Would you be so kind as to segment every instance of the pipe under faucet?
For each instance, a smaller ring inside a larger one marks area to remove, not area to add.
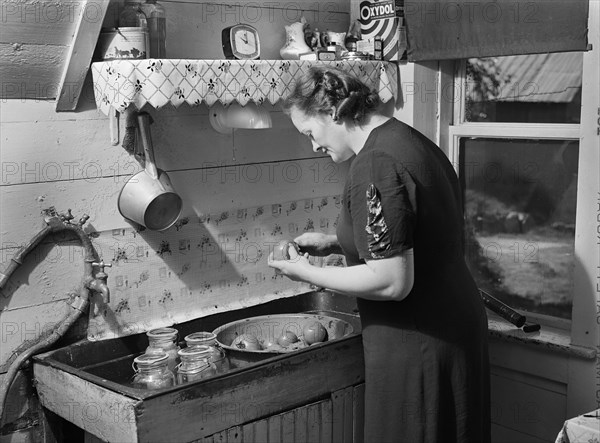
[[[45,218],[46,226],[26,245],[18,251],[4,271],[0,273],[0,290],[4,289],[14,271],[22,264],[24,257],[36,247],[47,235],[64,231],[73,232],[79,239],[84,252],[84,274],[78,296],[71,305],[73,309],[53,330],[50,334],[38,338],[25,350],[20,353],[11,364],[0,386],[0,424],[1,424],[8,392],[20,368],[31,356],[48,348],[61,338],[70,327],[74,323],[88,310],[91,292],[96,292],[102,295],[103,302],[108,303],[110,299],[110,291],[107,285],[107,275],[104,271],[105,266],[111,267],[111,264],[106,264],[102,261],[97,262],[97,254],[87,233],[83,230],[83,226],[89,218],[86,214],[76,223],[71,222],[73,218],[70,208],[66,214],[51,214]],[[100,267],[100,271],[94,275],[94,266]]]

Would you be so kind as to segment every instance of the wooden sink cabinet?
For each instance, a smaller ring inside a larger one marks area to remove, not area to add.
[[[312,312],[339,318],[352,323],[355,333],[340,339],[312,346],[292,353],[279,355],[208,379],[153,391],[133,388],[128,382],[133,372],[131,365],[133,358],[144,351],[147,341],[144,333],[122,338],[95,342],[83,341],[34,357],[34,372],[35,384],[43,407],[94,436],[90,441],[143,442],[229,441],[234,442],[345,442],[362,441],[364,364],[359,321],[352,305],[334,294],[313,292],[241,310],[218,314],[176,326],[181,338],[193,331],[212,330],[221,324],[253,316],[295,312]]]

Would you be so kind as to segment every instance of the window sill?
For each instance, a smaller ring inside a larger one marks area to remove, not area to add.
[[[505,341],[523,344],[529,346],[534,346],[540,350],[559,353],[588,360],[596,359],[597,351],[593,348],[579,346],[571,344],[571,337],[569,331],[544,325],[540,330],[532,333],[527,333],[513,325],[507,322],[493,313],[488,312],[488,328],[490,338]]]

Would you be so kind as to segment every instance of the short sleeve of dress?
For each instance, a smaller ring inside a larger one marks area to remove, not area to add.
[[[414,192],[415,186],[411,178],[391,156],[381,152],[373,151],[357,157],[351,171],[349,186],[346,195],[348,208],[351,218],[355,245],[361,259],[368,260],[387,258],[398,254],[413,247],[413,237],[416,210],[411,203],[409,191]]]

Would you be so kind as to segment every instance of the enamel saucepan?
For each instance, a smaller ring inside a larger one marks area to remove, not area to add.
[[[173,225],[180,216],[182,209],[182,199],[174,190],[166,172],[160,170],[155,166],[153,148],[150,130],[150,116],[146,113],[139,113],[138,118],[138,123],[145,159],[144,170],[131,177],[121,190],[118,200],[118,209],[122,216],[152,230],[162,231]]]

